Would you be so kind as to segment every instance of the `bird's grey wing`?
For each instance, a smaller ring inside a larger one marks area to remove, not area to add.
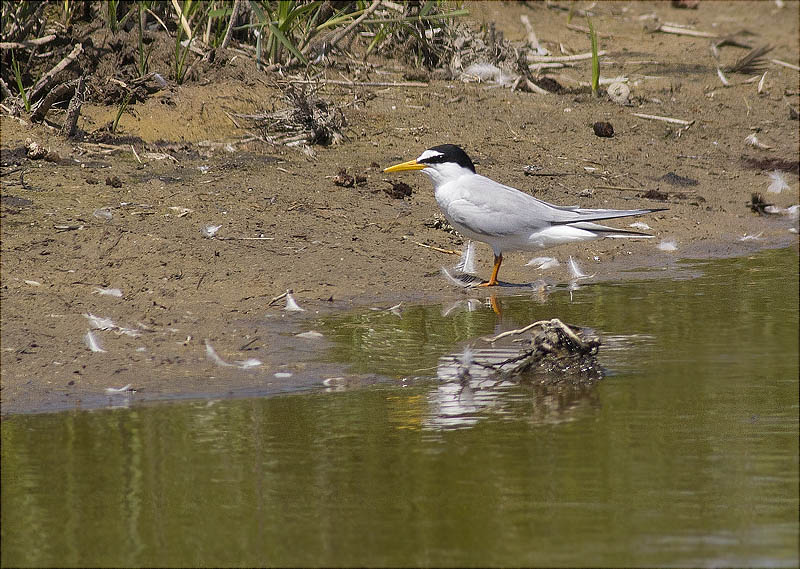
[[[445,212],[452,222],[462,226],[477,234],[500,236],[528,232],[532,233],[548,226],[552,217],[551,206],[529,195],[481,176],[472,176],[469,181],[462,182],[460,197],[450,201]]]
[[[637,209],[631,210],[597,209],[555,206],[512,187],[503,185],[483,176],[471,176],[468,180],[462,182],[461,198],[450,202],[447,213],[451,220],[479,234],[488,235],[504,235],[538,231],[552,225],[560,225],[639,215],[662,210],[660,209]]]
[[[564,213],[555,213],[553,219],[549,222],[556,225],[573,224],[625,217],[642,215],[659,211],[663,211],[667,208],[638,209],[628,210],[582,208],[574,207],[562,208],[555,206],[551,206],[554,210],[559,210]]]

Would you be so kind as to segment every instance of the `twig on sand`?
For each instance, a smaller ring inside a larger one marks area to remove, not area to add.
[[[287,291],[271,299],[267,306],[271,306],[275,303],[286,297],[286,296],[291,292],[287,290]]]
[[[409,240],[414,244],[440,252],[444,253],[457,255],[461,255],[462,253],[461,251],[451,250],[441,248],[412,240]]]
[[[602,185],[597,186],[593,186],[592,189],[597,190],[606,190],[625,191],[629,191],[640,192],[645,190],[643,188],[625,187],[612,186]]]
[[[539,94],[547,95],[551,93],[543,89],[534,83],[528,78],[524,78],[526,83],[527,88],[532,92]]]
[[[250,240],[274,240],[274,237],[265,237],[217,237],[217,240],[222,241],[229,241]]]
[[[771,59],[770,61],[775,64],[786,67],[793,70],[800,71],[800,66],[795,65],[790,63],[775,59]]]
[[[690,121],[669,117],[665,117],[661,116],[644,114],[640,113],[632,113],[633,115],[643,119],[663,121],[668,123],[681,125],[684,126],[690,126],[696,121],[692,120]]]
[[[287,81],[292,84],[313,84],[311,85],[322,84],[341,85],[351,87],[420,87],[427,88],[430,84],[423,82],[372,82],[368,81],[362,82],[356,82],[344,80],[323,79],[313,80],[308,80],[294,79]]]
[[[586,53],[566,56],[541,56],[529,54],[526,58],[528,62],[535,63],[558,62],[568,62],[585,60],[589,60],[593,57],[591,52]],[[597,56],[601,56],[606,55],[607,51],[603,50],[597,53]]]
[[[719,38],[718,34],[716,34],[690,29],[668,24],[660,24],[654,31],[679,35],[706,38]]]

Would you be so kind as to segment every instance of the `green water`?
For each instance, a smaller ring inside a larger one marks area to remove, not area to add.
[[[369,311],[330,318],[318,325],[334,341],[326,359],[351,363],[355,371],[404,378],[360,388],[316,390],[303,394],[267,398],[136,406],[126,409],[11,416],[2,423],[2,566],[169,565],[414,565],[457,566],[520,565],[798,566],[798,255],[792,249],[695,265],[704,275],[696,279],[585,286],[576,291],[556,290],[544,302],[528,297],[501,297],[502,318],[483,307],[442,316],[442,307],[409,307],[401,316]],[[600,353],[610,376],[591,389],[553,391],[522,383],[475,392],[466,403],[449,383],[436,379],[438,358],[481,336],[552,316],[594,328],[610,339]]]

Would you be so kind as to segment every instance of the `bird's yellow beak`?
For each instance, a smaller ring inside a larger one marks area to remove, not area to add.
[[[392,172],[412,170],[421,170],[427,167],[427,165],[419,163],[415,160],[412,160],[405,162],[394,165],[384,169],[384,172]]]

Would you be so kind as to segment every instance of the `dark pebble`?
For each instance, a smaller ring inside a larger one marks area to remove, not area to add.
[[[605,137],[609,138],[614,136],[614,132],[613,126],[608,122],[597,122],[593,124],[593,129],[596,136],[601,137]]]

